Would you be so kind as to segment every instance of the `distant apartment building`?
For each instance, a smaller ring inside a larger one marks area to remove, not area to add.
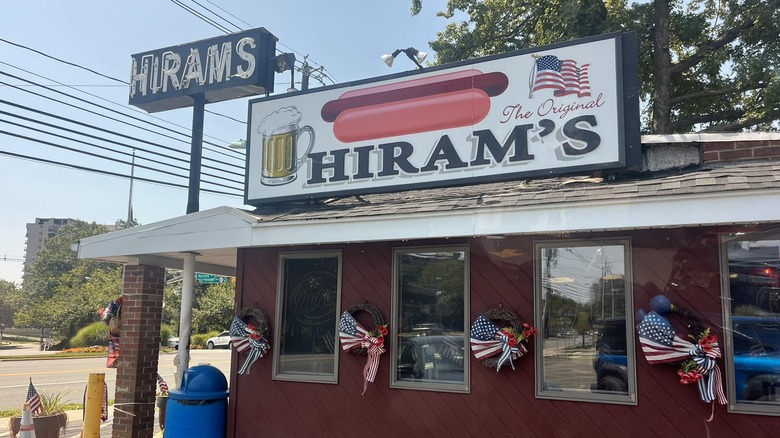
[[[24,275],[26,276],[38,254],[44,246],[46,241],[57,234],[62,227],[76,221],[71,218],[36,218],[35,223],[26,223],[26,247],[24,265]]]

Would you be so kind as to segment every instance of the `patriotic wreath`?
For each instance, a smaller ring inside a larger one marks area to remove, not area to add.
[[[717,336],[711,333],[709,327],[704,328],[692,313],[673,304],[663,295],[657,295],[651,301],[652,312],[645,314],[643,310],[637,311],[637,319],[641,320],[637,326],[637,331],[643,353],[650,364],[682,362],[677,372],[681,384],[696,384],[701,400],[707,403],[718,401],[721,405],[727,402],[723,389],[721,373],[716,360],[722,356],[717,340]],[[677,313],[684,317],[695,334],[687,335],[693,342],[681,338],[665,315],[670,313]]]
[[[536,328],[523,321],[511,310],[499,306],[498,308],[491,308],[477,318],[471,326],[470,337],[471,348],[475,357],[480,360],[483,365],[490,368],[495,367],[498,373],[505,363],[509,362],[514,371],[514,360],[529,352],[523,344],[538,333]],[[501,326],[494,321],[501,321]]]
[[[381,313],[376,306],[366,303],[355,305],[344,311],[340,320],[339,337],[343,350],[358,354],[368,354],[367,360],[363,370],[363,391],[361,395],[365,394],[369,382],[374,382],[378,368],[380,355],[386,351],[384,347],[384,337],[388,332],[388,327]],[[375,328],[369,331],[354,319],[353,315],[361,310],[370,314]]]
[[[231,340],[229,345],[240,354],[247,351],[247,356],[243,363],[238,370],[238,374],[249,374],[251,366],[255,363],[256,360],[262,357],[269,351],[271,347],[266,334],[269,326],[267,318],[262,311],[254,307],[249,307],[243,309],[239,314],[234,317],[229,330]],[[244,321],[252,316],[256,323],[252,325]]]

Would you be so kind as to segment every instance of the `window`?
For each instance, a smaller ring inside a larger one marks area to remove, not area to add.
[[[535,244],[535,316],[539,334],[536,339],[536,394],[541,398],[632,404],[637,403],[634,352],[634,329],[629,244],[627,240],[543,242]]]
[[[273,373],[274,379],[334,383],[338,381],[337,366],[338,329],[341,276],[341,252],[315,252],[313,253],[288,253],[280,255],[277,305]]]
[[[466,247],[433,247],[429,248],[399,249],[394,252],[393,271],[393,310],[391,330],[395,342],[392,349],[392,363],[396,363],[396,370],[392,375],[391,386],[398,388],[458,392],[469,392],[469,377],[468,324],[469,306],[468,253]]]
[[[768,414],[780,414],[780,233],[731,236],[723,236],[721,245],[722,269],[722,279],[724,326],[731,330],[724,330],[727,393],[729,402],[729,411]]]

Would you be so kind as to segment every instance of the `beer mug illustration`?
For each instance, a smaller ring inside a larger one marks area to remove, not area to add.
[[[287,184],[295,180],[297,176],[297,172],[312,149],[315,141],[315,135],[313,129],[309,126],[298,127],[298,124],[302,116],[295,107],[285,107],[269,115],[262,121],[258,130],[262,140],[262,159],[261,184],[271,186]],[[303,132],[308,134],[308,145],[304,153],[299,158],[298,153],[298,145]]]

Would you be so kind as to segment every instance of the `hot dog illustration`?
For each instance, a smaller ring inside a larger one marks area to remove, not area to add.
[[[341,142],[352,142],[454,128],[476,124],[486,117],[490,109],[490,97],[500,95],[508,88],[508,77],[501,72],[483,73],[479,70],[471,69],[426,78],[350,91],[323,106],[321,114],[324,121],[334,123],[334,134]]]

